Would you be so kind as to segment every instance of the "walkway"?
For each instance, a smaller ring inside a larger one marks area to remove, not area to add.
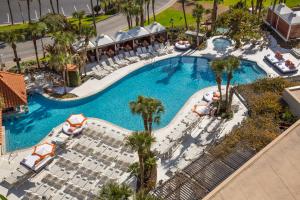
[[[245,164],[231,176],[221,184],[204,199],[209,200],[255,200],[259,199],[270,200],[293,200],[300,199],[300,152],[300,120],[283,133],[266,147]]]

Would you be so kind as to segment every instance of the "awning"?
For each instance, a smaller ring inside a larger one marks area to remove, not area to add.
[[[147,26],[145,26],[145,30],[146,29],[152,34],[161,33],[166,31],[166,28],[159,23],[157,22],[155,22]]]
[[[84,124],[87,119],[83,114],[73,114],[75,115],[71,115],[66,121],[71,125],[69,126],[76,127],[81,127],[83,124],[84,126]]]
[[[137,26],[139,27],[136,27],[132,29],[130,29],[127,33],[135,39],[145,37],[150,35],[151,33],[147,30],[145,28],[141,27]]]
[[[76,50],[76,52],[83,51],[85,48],[85,41],[86,40],[82,39],[78,41],[73,44],[72,46],[75,52]],[[88,50],[95,49],[95,47],[94,42],[93,44],[90,40],[89,43],[87,47]]]
[[[129,32],[119,31],[116,33],[115,34],[113,38],[114,39],[116,43],[120,43],[128,41],[133,40],[133,37],[132,36],[127,33]]]
[[[112,38],[107,35],[102,34],[96,38],[94,42],[94,43],[97,48],[102,47],[108,46],[110,45],[114,45],[115,43],[115,42]]]

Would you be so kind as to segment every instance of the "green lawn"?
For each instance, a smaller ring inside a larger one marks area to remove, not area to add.
[[[298,0],[287,0],[286,3],[287,6],[292,7],[300,6],[300,1]],[[228,6],[231,5],[232,5],[238,2],[240,0],[224,0],[224,4]],[[264,6],[270,6],[273,1],[274,0],[264,0]],[[247,3],[250,7],[250,1],[248,0]]]
[[[162,12],[157,15],[156,16],[156,21],[163,25],[164,26],[168,27],[171,26],[171,25],[170,21],[172,17],[174,20],[174,26],[184,26],[185,22],[184,21],[183,12],[175,9],[171,7]],[[186,15],[188,24],[190,24],[190,25],[195,23],[195,21],[191,14],[188,14]],[[153,18],[152,17],[151,22],[153,22]]]
[[[21,29],[26,30],[28,28],[28,24],[16,24],[14,25],[6,25],[0,26],[0,32],[4,31],[15,30],[23,30]],[[82,24],[91,24],[93,23],[92,19],[93,21],[92,17],[88,16],[90,17],[86,17],[82,20]],[[96,16],[96,22],[98,22],[106,19],[111,16],[109,15],[103,15],[99,16]],[[72,23],[76,23],[79,21],[76,19],[72,18],[68,18],[69,22]]]

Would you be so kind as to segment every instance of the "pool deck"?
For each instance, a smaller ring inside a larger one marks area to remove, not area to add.
[[[233,104],[239,107],[238,111],[235,113],[234,118],[228,121],[221,121],[221,119],[207,116],[201,118],[198,123],[188,135],[180,135],[176,144],[169,140],[169,136],[177,132],[183,132],[179,128],[183,127],[183,122],[188,116],[192,116],[191,110],[194,105],[199,105],[204,104],[202,97],[207,91],[216,90],[216,86],[210,88],[206,88],[197,92],[190,98],[167,126],[154,132],[157,142],[152,148],[160,153],[164,152],[168,154],[168,158],[160,158],[158,165],[158,180],[166,181],[169,177],[168,172],[174,172],[183,168],[199,156],[206,147],[214,141],[219,138],[230,132],[234,126],[239,125],[247,115],[247,108],[240,102],[236,96],[234,97]],[[212,41],[215,37],[208,39],[207,49],[199,51],[190,50],[186,52],[182,52],[174,51],[174,53],[148,60],[143,60],[125,67],[119,69],[104,78],[100,80],[96,79],[91,79],[80,86],[69,91],[75,94],[79,97],[74,99],[83,98],[97,93],[103,90],[130,73],[150,63],[176,56],[202,56],[210,59],[223,56],[226,54],[231,54],[241,58],[256,62],[269,76],[282,76],[264,61],[264,56],[272,51],[279,51],[283,52],[284,57],[289,59],[299,66],[300,60],[295,59],[287,50],[280,49],[275,45],[271,48],[265,48],[261,50],[256,48],[249,49],[249,47],[244,47],[238,50],[230,49],[226,52],[219,52],[215,51],[212,45]],[[27,155],[31,153],[32,148],[22,150],[0,156],[0,179],[15,171],[18,166],[20,161]],[[50,141],[57,132],[61,130],[61,125],[53,129],[53,133],[42,141]],[[120,128],[115,125],[105,121],[99,120],[104,124],[111,128],[116,129]],[[5,193],[5,189],[0,187],[0,193]],[[292,75],[299,75],[300,72],[298,72]],[[125,132],[130,133],[130,131],[124,129]],[[170,149],[167,148],[170,144]]]
[[[100,80],[96,79],[91,79],[84,83],[80,86],[70,90],[70,92],[78,96],[78,97],[73,99],[78,99],[87,97],[97,93],[103,90],[122,78],[134,71],[138,69],[143,67],[148,64],[165,59],[178,56],[201,56],[206,57],[210,59],[221,57],[225,55],[233,55],[238,57],[244,59],[255,62],[271,77],[282,76],[291,76],[300,75],[300,70],[296,73],[289,75],[284,75],[279,72],[268,63],[264,60],[264,56],[272,52],[278,51],[282,52],[284,58],[288,59],[295,63],[295,66],[300,66],[300,60],[295,58],[288,50],[278,47],[271,38],[270,40],[272,41],[270,47],[261,49],[257,46],[252,48],[248,45],[236,50],[232,47],[227,49],[227,51],[217,51],[214,49],[212,41],[214,39],[223,36],[216,36],[207,40],[207,47],[203,50],[190,50],[185,52],[179,51],[175,51],[171,54],[166,55],[147,60],[142,60],[138,62],[125,67],[121,68],[117,70]],[[93,65],[97,65],[97,63],[93,63],[88,66],[90,69]],[[66,100],[72,100],[71,98]]]

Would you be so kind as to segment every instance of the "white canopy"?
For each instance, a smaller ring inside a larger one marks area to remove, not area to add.
[[[131,40],[133,40],[133,37],[132,36],[127,33],[129,32],[119,31],[116,33],[115,34],[113,38],[117,43],[124,42]]]
[[[151,35],[150,34],[150,32],[144,28],[142,27],[138,27],[140,26],[136,27],[132,29],[130,29],[127,33],[133,37],[134,38],[139,38],[147,36]]]
[[[107,35],[102,34],[96,38],[94,42],[96,47],[100,47],[112,45],[116,42],[112,39],[112,38]]]
[[[146,29],[152,34],[164,32],[166,31],[166,28],[159,23],[157,22],[155,22],[145,27],[145,29]]]
[[[74,114],[70,116],[67,120],[68,123],[72,126],[82,126],[87,119],[84,115],[80,114]]]
[[[79,51],[83,51],[85,46],[85,41],[86,40],[83,39],[79,40],[72,45],[74,50],[78,52]],[[89,43],[87,47],[87,49],[94,49],[95,47],[95,46],[90,40]]]

